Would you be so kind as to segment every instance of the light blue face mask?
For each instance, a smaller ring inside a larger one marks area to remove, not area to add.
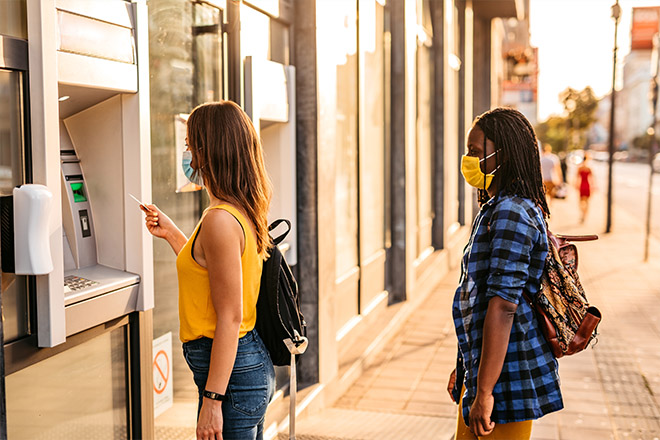
[[[204,186],[203,177],[202,179],[201,173],[197,172],[195,176],[195,170],[191,167],[192,155],[191,151],[187,150],[183,152],[182,159],[182,169],[185,175],[189,181],[199,186]]]

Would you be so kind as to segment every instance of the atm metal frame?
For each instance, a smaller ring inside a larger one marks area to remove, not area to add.
[[[153,422],[149,422],[148,417],[153,418],[151,413],[143,411],[142,382],[149,379],[141,376],[145,375],[140,366],[140,346],[152,343],[144,335],[144,329],[152,325],[152,312],[134,312],[68,337],[66,342],[51,348],[38,348],[36,321],[36,278],[28,275],[28,302],[30,334],[5,345],[2,321],[0,318],[0,397],[0,440],[7,439],[7,411],[5,385],[5,377],[9,375],[95,338],[103,334],[123,327],[125,332],[125,357],[127,425],[128,439],[153,438]],[[23,152],[23,169],[24,183],[33,183],[30,119],[28,42],[22,39],[0,35],[0,69],[22,72],[21,84],[23,95],[23,117],[24,127]],[[0,291],[0,310],[2,305],[2,295]]]
[[[21,81],[23,104],[24,137],[23,142],[23,178],[26,184],[32,182],[31,152],[30,137],[26,134],[30,134],[30,121],[28,65],[28,44],[26,40],[3,35],[0,35],[0,69],[10,71],[20,72],[22,76]],[[0,319],[0,365],[0,439],[7,438],[6,414],[5,367],[7,360],[5,356],[4,335],[3,323]],[[34,329],[35,319],[34,294],[35,288],[34,277],[28,277],[28,304],[30,327]],[[2,294],[0,290],[0,311],[2,307]]]

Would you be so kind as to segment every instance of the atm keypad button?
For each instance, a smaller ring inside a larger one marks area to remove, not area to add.
[[[81,290],[94,285],[99,284],[97,281],[90,280],[85,278],[69,275],[64,278],[64,286],[70,290],[70,291],[74,291]]]

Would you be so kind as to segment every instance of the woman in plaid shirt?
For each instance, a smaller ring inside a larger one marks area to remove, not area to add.
[[[495,108],[476,118],[468,135],[467,152],[462,161],[462,172],[468,183],[479,189],[481,208],[473,223],[471,235],[463,256],[461,278],[453,301],[453,315],[458,342],[457,366],[450,377],[448,389],[453,400],[460,403],[455,440],[481,438],[515,440],[530,439],[532,420],[564,407],[559,385],[558,365],[541,332],[533,310],[521,295],[525,290],[533,296],[538,291],[548,248],[545,217],[549,215],[541,176],[539,152],[535,132],[526,118],[516,110],[508,108]]]

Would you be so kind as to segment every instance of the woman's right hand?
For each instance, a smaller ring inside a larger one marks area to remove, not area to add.
[[[149,211],[142,209],[145,214],[145,220],[146,226],[150,233],[156,237],[165,238],[177,229],[176,226],[168,216],[164,214],[161,210],[154,205],[146,205]]]
[[[452,401],[455,402],[454,396],[453,395],[453,391],[456,381],[456,369],[454,369],[450,375],[447,387],[447,390],[449,394]]]

